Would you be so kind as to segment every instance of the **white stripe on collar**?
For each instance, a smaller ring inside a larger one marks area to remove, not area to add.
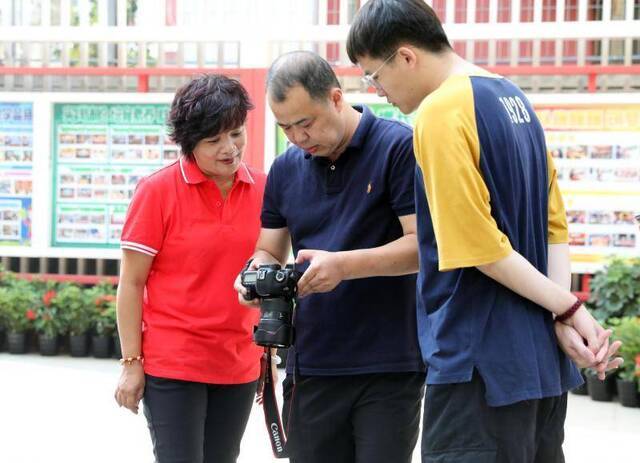
[[[179,163],[182,176],[185,182],[185,183],[189,184],[191,183],[188,179],[185,172],[183,165],[183,159],[182,155],[179,159]],[[255,181],[248,168],[245,163],[242,163],[241,166],[244,170],[251,184],[255,184]]]
[[[255,184],[255,181],[245,163],[242,163],[242,167],[243,167],[249,179],[251,184]]]
[[[182,161],[183,161],[183,157],[181,156],[179,160],[179,162],[181,173],[185,182],[185,183],[189,184],[190,183],[186,176],[183,166]]]

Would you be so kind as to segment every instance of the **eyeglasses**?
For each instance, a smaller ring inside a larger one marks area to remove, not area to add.
[[[383,91],[381,84],[375,79],[381,70],[388,62],[394,58],[397,53],[397,50],[387,58],[383,62],[374,72],[368,75],[364,75],[361,79],[363,83],[367,88],[372,87],[376,88],[378,90]]]

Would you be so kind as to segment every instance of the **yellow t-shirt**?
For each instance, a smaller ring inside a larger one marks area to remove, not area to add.
[[[529,172],[517,170],[519,163],[525,162],[537,176],[547,174],[547,190],[534,195],[527,191],[517,192],[521,201],[544,201],[548,203],[548,220],[547,231],[549,243],[563,243],[569,241],[564,207],[557,183],[555,167],[549,154],[541,158],[546,151],[541,129],[531,109],[525,105],[521,95],[509,97],[489,96],[499,101],[497,110],[507,112],[511,127],[492,123],[502,119],[481,107],[477,108],[478,98],[474,93],[470,76],[457,75],[449,78],[439,89],[424,100],[418,109],[414,135],[414,148],[418,166],[423,172],[423,181],[438,248],[439,267],[441,271],[490,263],[505,257],[512,251],[513,243],[495,219],[506,216],[495,209],[498,203],[501,207],[517,206],[503,197],[499,202],[496,197],[502,193],[500,187],[514,186],[513,182],[500,181],[500,176],[527,176]],[[477,79],[491,86],[507,81],[497,76],[489,75]],[[485,176],[498,181],[496,191],[489,190]],[[525,142],[537,138],[542,142],[534,146],[540,150],[530,150],[531,144]],[[526,141],[522,144],[514,143],[514,134],[517,143],[519,137]],[[544,164],[546,169],[542,173],[535,169]],[[505,214],[517,219],[520,214]],[[527,184],[523,183],[517,186],[526,188]]]

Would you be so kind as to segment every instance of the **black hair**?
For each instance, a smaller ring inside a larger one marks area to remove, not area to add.
[[[403,42],[431,52],[437,53],[452,49],[440,21],[432,8],[427,5],[424,0],[370,0],[359,10],[354,19],[348,34],[346,45],[349,58],[353,63],[357,63],[359,57],[368,57],[374,59],[385,59],[393,54]]]
[[[254,107],[245,88],[237,80],[221,75],[201,75],[180,87],[175,94],[168,117],[169,135],[175,143],[179,145],[184,156],[191,160],[195,146],[202,140],[241,126],[245,123],[248,111]]]
[[[274,61],[269,69],[267,77],[267,92],[277,102],[283,102],[289,90],[296,86],[300,86],[315,100],[322,101],[326,99],[331,89],[336,87],[341,88],[335,73],[327,61],[315,53],[304,51],[295,51],[280,56]]]

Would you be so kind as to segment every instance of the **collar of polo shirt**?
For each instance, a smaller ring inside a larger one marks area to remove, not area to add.
[[[202,172],[195,162],[187,160],[184,156],[181,156],[179,160],[181,174],[186,184],[198,184],[207,181],[208,179]],[[237,180],[245,183],[256,184],[248,168],[244,162],[241,162],[240,166],[237,172]]]

